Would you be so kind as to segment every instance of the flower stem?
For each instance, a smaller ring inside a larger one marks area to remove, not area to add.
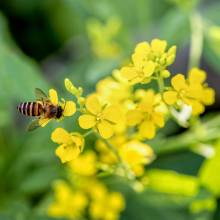
[[[82,135],[84,136],[82,137],[86,137],[93,133],[94,133],[93,129],[91,129]]]
[[[115,155],[119,163],[119,164],[124,171],[127,178],[127,179],[131,180],[135,180],[135,176],[128,166],[124,163],[120,155],[119,154],[118,150],[107,140],[102,137],[97,133],[96,132],[96,136],[103,141],[106,145]]]
[[[163,94],[164,88],[164,81],[162,77],[161,78],[160,74],[158,74],[157,79],[159,91],[162,97]]]
[[[190,69],[194,67],[199,67],[203,48],[203,24],[202,17],[196,12],[195,12],[191,15],[190,19],[191,33],[191,40],[190,47],[189,60],[188,69]]]
[[[164,138],[163,140],[163,138],[159,140],[154,143],[154,150],[157,155],[167,154],[186,150],[191,148],[200,143],[203,143],[212,142],[218,139],[219,139],[220,135],[220,116],[216,116],[204,123],[195,124],[191,129],[181,134],[174,137]]]

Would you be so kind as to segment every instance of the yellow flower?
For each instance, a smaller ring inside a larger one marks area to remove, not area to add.
[[[64,117],[68,116],[72,116],[76,111],[76,104],[72,101],[68,101],[62,100],[62,102],[60,102],[58,101],[58,97],[57,93],[55,89],[50,89],[49,92],[49,99],[53,105],[57,106],[61,106],[61,107],[63,111],[61,119]],[[46,124],[52,119],[45,118],[42,118],[39,120],[39,124],[43,127],[47,125]]]
[[[130,91],[130,87],[127,83],[120,81],[116,80],[112,77],[108,77],[101,80],[97,83],[96,88],[97,93],[102,100],[106,101],[111,104],[121,104],[126,100],[128,99],[131,93]]]
[[[114,131],[114,125],[115,125],[120,122],[120,111],[118,107],[113,105],[102,105],[98,98],[96,94],[94,94],[87,97],[85,105],[86,107],[87,112],[79,117],[79,123],[80,127],[84,129],[95,128],[103,138],[109,138],[113,135]]]
[[[90,151],[89,151],[82,155],[81,155],[74,160],[69,163],[70,167],[75,174],[78,174],[84,176],[90,176],[95,175],[97,169],[96,166],[96,156],[94,152]]]
[[[150,45],[148,42],[142,42],[137,45],[134,52],[132,56],[132,62],[130,65],[126,66],[121,69],[121,75],[133,84],[140,83],[147,83],[151,81],[151,78],[154,73],[158,73],[163,77],[167,78],[165,77],[169,76],[169,72],[165,68],[174,62],[176,52],[176,48],[175,46],[171,47],[166,53],[167,42],[162,40],[157,39],[153,39],[155,40],[152,40]]]
[[[140,102],[134,110],[132,110],[128,111],[127,116],[127,121],[129,126],[133,126],[137,125],[138,127],[139,133],[141,137],[150,139],[154,137],[156,133],[156,128],[160,126],[160,128],[164,126],[164,113],[161,111],[160,106],[162,105],[161,98],[159,94],[155,95],[153,91],[151,90],[146,91],[148,92],[144,92],[143,91],[144,95]]]
[[[85,191],[87,191],[87,192],[93,201],[94,200],[100,200],[104,198],[108,192],[107,187],[101,182],[97,180],[99,179],[90,179],[90,183],[89,186],[86,182],[85,187]]]
[[[49,216],[58,217],[65,217],[71,219],[79,218],[83,213],[88,203],[88,201],[87,197],[83,192],[79,191],[73,191],[69,185],[63,181],[59,181],[55,183],[54,188],[55,194],[55,198],[48,208],[48,214]]]
[[[102,163],[110,165],[116,164],[119,162],[114,152],[112,152],[106,144],[101,140],[97,140],[96,145],[96,150],[98,151],[99,155],[99,159]],[[118,134],[114,136],[110,139],[109,140],[110,144],[112,144],[118,150],[120,149],[127,140],[126,136],[123,132],[122,134]]]
[[[92,45],[92,49],[95,55],[100,58],[114,58],[120,54],[121,50],[120,46],[117,43],[114,38],[117,36],[121,26],[121,22],[119,18],[113,17],[109,19],[108,19],[106,23],[107,24],[103,24],[99,21],[94,19],[88,21],[87,25],[87,29],[88,35]]]
[[[119,217],[120,212],[125,208],[125,202],[123,197],[121,193],[117,192],[113,192],[109,193],[108,191],[101,191],[103,192],[101,196],[97,197],[93,197],[93,199],[90,206],[89,211],[90,214],[93,219],[113,220],[117,220]]]
[[[120,149],[119,152],[121,157],[123,161],[129,165],[131,169],[135,172],[135,174],[139,176],[143,174],[144,171],[143,166],[144,165],[149,164],[153,159],[155,157],[152,148],[148,145],[143,143],[136,140],[131,140],[123,145]]]
[[[68,162],[74,159],[82,152],[84,145],[84,140],[82,136],[80,134],[76,133],[69,133],[65,130],[62,128],[59,128],[55,129],[51,136],[52,141],[61,145],[56,149],[56,155],[60,158],[62,163]]]
[[[183,104],[184,103],[192,107],[192,114],[194,115],[198,115],[204,112],[205,107],[203,106],[208,105],[210,105],[214,103],[215,93],[213,89],[209,87],[205,83],[206,77],[206,73],[198,68],[194,68],[190,70],[188,79],[185,79],[185,76],[181,74],[178,74],[172,78],[171,82],[172,88],[168,91],[164,92],[163,97],[165,102],[169,105],[174,105],[176,104],[182,106]]]

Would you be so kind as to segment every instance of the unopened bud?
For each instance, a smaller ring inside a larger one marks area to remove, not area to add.
[[[161,76],[164,78],[166,78],[170,77],[171,74],[170,73],[168,70],[164,70],[161,72]]]
[[[67,90],[68,91],[74,95],[77,95],[78,94],[78,90],[68,78],[66,78],[64,82],[65,86]]]

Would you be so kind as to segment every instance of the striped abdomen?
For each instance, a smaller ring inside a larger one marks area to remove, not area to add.
[[[27,116],[39,116],[43,113],[42,112],[43,109],[41,104],[36,102],[22,102],[24,103],[20,103],[17,107],[18,111],[23,114]]]

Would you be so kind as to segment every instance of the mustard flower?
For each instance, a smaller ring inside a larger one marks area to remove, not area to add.
[[[119,151],[121,157],[124,162],[127,163],[130,168],[134,171],[137,176],[143,175],[144,170],[143,165],[149,164],[154,158],[154,153],[151,147],[148,145],[136,140],[131,140],[124,144],[123,144]]]
[[[115,125],[120,122],[120,111],[118,107],[114,105],[102,105],[96,94],[95,94],[88,96],[85,103],[86,109],[86,113],[80,116],[79,119],[79,124],[81,128],[86,129],[95,128],[103,138],[109,138],[113,135],[114,131],[114,125]]]
[[[98,82],[96,86],[96,89],[97,93],[102,100],[105,101],[106,101],[111,104],[121,104],[127,100],[131,95],[131,91],[130,86],[128,83],[121,80],[118,80],[112,77],[106,77]]]
[[[105,164],[109,165],[113,165],[118,163],[119,162],[118,159],[115,154],[102,140],[97,140],[96,143],[95,147],[99,154],[99,161]],[[117,134],[110,139],[108,140],[111,145],[115,147],[118,152],[120,149],[127,140],[126,134],[124,133],[120,133],[122,134]]]
[[[69,163],[69,165],[72,171],[76,174],[78,174],[84,176],[90,176],[95,175],[97,170],[96,165],[97,160],[95,152],[89,151],[84,154],[81,155],[74,160]]]
[[[204,112],[205,108],[204,106],[207,105],[211,105],[214,103],[215,93],[213,89],[207,86],[205,82],[206,78],[206,73],[203,71],[197,68],[192,68],[189,73],[189,77],[186,79],[184,75],[180,74],[175,75],[172,79],[171,82],[172,88],[164,93],[163,96],[165,102],[169,105],[178,105],[182,106],[184,103],[192,107],[192,114],[194,115],[198,115]]]
[[[94,19],[88,21],[87,26],[87,28],[88,36],[91,42],[91,46],[92,50],[97,57],[102,58],[114,58],[120,54],[121,53],[121,49],[119,45],[115,40],[114,38],[118,35],[121,25],[121,23],[120,19],[116,17],[111,17],[113,18],[109,18],[105,24],[103,24],[99,21]]]
[[[164,126],[164,113],[162,110],[161,105],[163,104],[161,100],[161,96],[159,94],[155,94],[153,90],[148,90],[145,92],[143,92],[145,95],[137,105],[135,109],[128,111],[127,116],[127,121],[129,126],[138,126],[139,133],[141,137],[151,139],[155,136],[156,132],[156,128],[158,127],[160,128]]]
[[[56,155],[60,158],[62,163],[68,162],[74,159],[82,152],[84,145],[84,140],[82,136],[80,134],[76,133],[68,133],[65,129],[61,128],[56,128],[52,134],[51,137],[52,141],[61,145],[56,149]]]
[[[61,103],[60,101],[59,103],[57,92],[55,89],[50,89],[49,92],[49,99],[53,105],[57,106],[60,105],[63,111],[62,117],[71,116],[76,112],[76,104],[72,101],[65,101],[63,98]],[[52,120],[53,119],[43,118],[39,120],[39,123],[42,127],[46,126],[47,122],[48,124],[50,120]]]
[[[127,81],[120,76],[120,72],[117,70],[115,70],[112,77],[107,77],[102,80],[99,81],[96,86],[96,93],[100,99],[102,101],[111,105],[117,105],[118,108],[120,108],[121,116],[120,121],[114,128],[115,133],[120,133],[125,131],[127,127],[126,124],[126,117],[125,117],[128,107],[129,102],[131,102],[131,98],[132,94],[131,91],[131,87]]]
[[[117,192],[109,192],[102,187],[102,185],[101,184],[97,190],[96,188],[96,193],[95,191],[96,196],[93,196],[92,199],[89,209],[89,212],[92,218],[93,219],[97,219],[106,220],[110,219],[113,220],[117,220],[119,217],[120,213],[125,207],[125,202],[123,197],[121,193]]]
[[[84,215],[83,214],[86,207],[88,203],[88,199],[84,192],[80,191],[73,191],[69,185],[66,182],[62,181],[57,181],[54,185],[54,190],[55,198],[53,202],[49,205],[48,210],[48,214],[49,216],[58,217],[65,217],[69,219],[75,219],[79,218]]]
[[[166,69],[166,67],[172,64],[175,58],[176,51],[176,47],[175,46],[171,47],[168,51],[166,51],[167,43],[166,41],[157,39],[153,39],[155,40],[152,40],[150,45],[148,42],[142,42],[137,45],[134,52],[132,56],[132,62],[130,65],[126,66],[121,69],[121,75],[127,79],[127,80],[133,84],[140,83],[147,83],[151,81],[151,77],[152,77],[154,73],[158,73],[163,77],[168,77],[169,73]]]

